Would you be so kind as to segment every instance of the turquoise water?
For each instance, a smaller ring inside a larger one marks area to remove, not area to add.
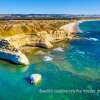
[[[0,100],[100,100],[100,91],[98,91],[100,88],[100,21],[90,21],[79,24],[80,28],[83,32],[78,34],[80,37],[80,39],[71,41],[70,43],[64,42],[55,45],[55,48],[50,50],[42,49],[37,49],[33,52],[27,53],[26,54],[30,60],[30,64],[29,66],[15,65],[9,63],[1,60],[0,63]],[[32,85],[28,83],[25,79],[25,78],[34,73],[38,73],[42,75],[42,80],[40,84],[38,85]],[[93,90],[96,91],[91,93],[82,91],[82,90]],[[82,92],[78,92],[74,90],[79,90]],[[69,91],[67,90],[73,90],[73,92]]]

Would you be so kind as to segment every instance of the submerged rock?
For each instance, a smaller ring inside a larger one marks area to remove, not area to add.
[[[33,84],[33,83],[36,84],[41,83],[39,82],[43,79],[42,78],[41,74],[32,74],[30,77],[30,83]]]
[[[9,61],[13,63],[20,64],[28,65],[29,63],[29,62],[26,56],[20,51],[13,46],[11,45],[10,44],[7,40],[2,39],[1,41],[0,39],[0,59],[3,59]]]

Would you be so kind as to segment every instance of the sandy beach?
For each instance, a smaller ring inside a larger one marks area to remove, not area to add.
[[[72,22],[74,23],[70,23],[61,27],[60,29],[62,29],[67,32],[70,33],[77,33],[78,32],[78,28],[77,25],[78,27],[78,22]]]

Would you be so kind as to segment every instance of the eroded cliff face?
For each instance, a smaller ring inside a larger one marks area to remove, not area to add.
[[[6,60],[7,60],[14,63],[18,64],[22,64],[27,65],[29,64],[28,58],[19,50],[21,50],[25,47],[36,47],[49,48],[53,48],[53,43],[64,40],[68,39],[67,38],[67,33],[65,31],[59,30],[60,31],[56,31],[52,32],[54,31],[47,33],[49,32],[43,31],[38,33],[32,34],[26,34],[26,35],[24,34],[11,36],[6,38],[2,40],[0,40],[0,58]]]
[[[6,44],[3,46],[3,44],[1,45],[0,54],[2,56],[0,58],[4,59],[9,60],[15,63],[18,63],[18,64],[29,64],[29,62],[26,56],[20,51],[26,47],[32,48],[31,47],[53,48],[55,46],[53,45],[55,42],[63,41],[63,40],[69,40],[69,39],[73,39],[74,36],[74,34],[72,34],[73,32],[71,31],[72,29],[75,29],[76,28],[75,25],[77,25],[75,24],[74,26],[69,24],[69,26],[60,28],[60,25],[59,25],[60,23],[59,24],[54,22],[53,22],[53,25],[51,23],[49,23],[50,25],[47,26],[43,26],[44,24],[40,24],[38,22],[39,26],[36,26],[36,27],[33,25],[35,27],[34,30],[37,29],[38,31],[30,32],[29,29],[32,29],[32,28],[30,28],[29,24],[28,25],[24,23],[23,24],[25,24],[25,27],[23,27],[23,25],[21,25],[22,23],[18,23],[11,26],[11,27],[9,27],[7,25],[5,26],[5,32],[4,33],[6,34],[6,32],[8,32],[8,33],[10,32],[13,33],[14,35],[11,36],[8,36],[8,37],[3,37],[4,38],[4,41],[3,40],[0,41],[0,43],[3,43],[3,42]],[[21,32],[22,31],[22,33],[18,34],[16,32]],[[26,31],[26,28],[25,28],[27,26],[27,31]],[[21,30],[24,28],[24,31]],[[35,28],[38,27],[39,29]],[[41,26],[42,28],[39,28]],[[66,28],[68,28],[67,30]],[[43,29],[45,29],[44,31]],[[0,32],[2,31],[0,30]],[[29,32],[28,34],[27,32]],[[8,43],[7,45],[6,43]],[[12,49],[14,50],[12,51]],[[45,25],[47,25],[45,24]],[[54,25],[56,25],[54,26]],[[51,26],[53,26],[51,27]],[[55,27],[55,26],[57,26]],[[44,28],[44,27],[46,27]],[[9,30],[7,31],[7,30]],[[59,26],[59,27],[58,26]],[[1,27],[0,27],[1,28]],[[29,29],[28,28],[29,28]],[[46,29],[45,29],[46,28]],[[71,29],[71,30],[70,30]],[[25,33],[26,32],[26,33]],[[16,33],[16,34],[15,33]],[[0,34],[1,35],[1,34]],[[3,36],[3,35],[2,35]],[[25,50],[24,50],[25,51]],[[15,52],[16,51],[16,52]]]
[[[20,49],[26,46],[31,47],[39,47],[48,48],[52,48],[53,47],[53,43],[65,40],[68,40],[67,34],[68,36],[67,32],[66,32],[62,30],[52,31],[52,30],[49,32],[43,31],[36,33],[32,34],[28,34],[24,35],[26,34],[17,35],[6,38],[6,40],[10,42],[10,44],[14,45],[16,48]]]
[[[35,33],[43,31],[58,30],[61,26],[66,24],[68,21],[66,20],[10,20],[6,21],[8,20],[3,21],[5,20],[2,21],[1,19],[0,24],[0,37],[4,37],[18,34],[20,35],[20,34]]]
[[[28,58],[20,51],[14,46],[10,44],[7,40],[2,39],[1,41],[0,39],[0,59],[6,60],[16,64],[20,64],[27,65],[29,64]]]
[[[5,38],[6,40],[10,42],[10,44],[14,45],[16,48],[21,49],[26,46],[31,47],[40,47],[47,48],[51,48],[53,47],[53,43],[65,40],[69,40],[74,39],[72,38],[76,35],[73,33],[77,32],[77,24],[75,23],[72,23],[65,25],[59,28],[54,30],[42,31],[31,33],[26,34],[22,34],[18,35],[20,34],[15,35]]]
[[[5,39],[5,37],[7,37],[6,40],[7,40],[17,48],[22,48],[24,46],[42,47],[47,48],[52,48],[53,46],[53,44],[52,43],[64,40],[67,40],[73,37],[71,33],[70,34],[69,31],[70,29],[70,33],[72,29],[70,26],[66,28],[68,28],[69,29],[65,29],[66,27],[60,28],[63,26],[69,23],[71,21],[65,20],[10,20],[8,21],[0,21],[0,37]]]

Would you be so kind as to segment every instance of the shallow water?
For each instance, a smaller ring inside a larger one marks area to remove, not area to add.
[[[100,22],[90,22],[86,23],[81,23],[80,25],[80,29],[85,31],[82,31],[84,32],[79,34],[80,38],[79,40],[74,40],[69,43],[63,42],[56,45],[54,49],[48,50],[43,49],[39,49],[27,55],[30,60],[30,65],[25,67],[21,65],[14,65],[4,61],[0,61],[0,100],[100,100],[100,94],[99,92],[98,94],[96,90],[100,90],[100,32],[98,31],[100,26]],[[36,86],[37,85],[30,85],[25,79],[25,78],[34,73],[38,73],[42,75],[42,80],[40,84]],[[68,90],[76,90],[79,89],[80,91],[84,89],[91,90],[91,89],[95,90],[95,92],[95,93],[82,92],[82,93],[76,91],[76,93],[69,91],[68,93]],[[95,26],[95,32],[94,30],[93,26]]]

